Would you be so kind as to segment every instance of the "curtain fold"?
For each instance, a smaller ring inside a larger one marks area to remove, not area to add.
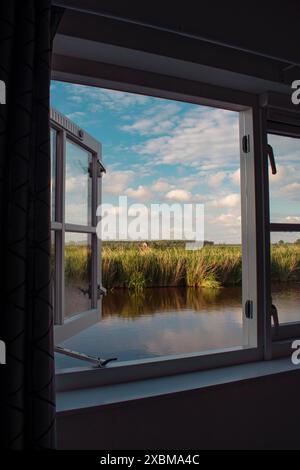
[[[50,449],[55,447],[55,408],[53,334],[53,318],[50,291],[50,144],[49,107],[51,44],[52,35],[51,20],[51,0],[11,0],[0,6],[0,78],[5,81],[7,89],[7,100],[5,105],[0,105],[0,262],[2,277],[0,303],[0,339],[6,343],[7,363],[0,366],[1,378],[1,446],[13,449]]]

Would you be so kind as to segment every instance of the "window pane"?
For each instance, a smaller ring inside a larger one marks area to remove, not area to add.
[[[55,192],[56,186],[56,167],[57,145],[57,132],[53,129],[51,129],[50,134],[50,140],[51,162],[51,185],[50,189],[51,193],[51,220],[56,220],[56,213],[55,209],[56,201],[56,196]]]
[[[67,317],[79,313],[87,311],[91,308],[91,236],[87,234],[75,233],[71,233],[67,232],[65,235],[65,316]]]
[[[56,264],[56,260],[55,239],[55,232],[51,230],[51,237],[50,256],[51,276],[51,298],[53,310],[55,307],[55,294],[56,296],[55,288],[56,288],[55,284]]]
[[[91,205],[92,199],[91,195],[92,183],[92,179],[89,173],[89,165],[92,159],[91,154],[77,145],[67,140],[66,145],[66,184],[65,217],[66,223],[69,223],[81,225],[91,225]]]
[[[272,284],[271,288],[272,296],[272,303],[277,307],[279,320],[280,323],[287,323],[300,321],[300,233],[271,233],[271,274]]]
[[[300,223],[299,197],[300,189],[300,143],[299,139],[290,137],[269,134],[268,138],[268,142],[273,148],[277,169],[277,174],[273,175],[270,168],[269,175],[270,199],[270,220],[274,223],[278,222],[285,223]]]

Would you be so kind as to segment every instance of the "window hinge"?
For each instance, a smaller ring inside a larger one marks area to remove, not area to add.
[[[97,178],[100,178],[104,172],[105,174],[106,172],[106,170],[102,163],[99,159],[97,159],[96,166],[96,172]],[[88,170],[89,177],[92,177],[93,173],[93,163],[92,161],[89,163]]]
[[[97,160],[97,177],[101,177],[103,173],[106,173],[106,170],[102,163],[98,158]]]
[[[244,135],[242,139],[242,148],[244,153],[249,153],[250,151],[250,135],[248,134],[249,135]]]
[[[251,300],[247,300],[245,304],[245,315],[247,319],[253,319],[253,301]]]
[[[88,167],[88,173],[90,178],[92,178],[93,174],[93,165],[92,161],[90,161]]]

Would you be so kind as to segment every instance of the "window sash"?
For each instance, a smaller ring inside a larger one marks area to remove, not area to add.
[[[56,204],[55,211],[55,220],[52,221],[51,228],[55,233],[55,261],[56,265],[55,274],[55,286],[54,333],[56,343],[63,341],[80,331],[81,328],[86,328],[88,325],[97,321],[101,312],[98,308],[97,287],[101,282],[101,272],[99,268],[99,243],[96,234],[96,230],[97,220],[95,216],[101,187],[99,184],[96,171],[97,167],[97,161],[100,157],[101,148],[98,142],[93,139],[86,133],[80,134],[80,129],[65,117],[52,108],[50,127],[57,132],[56,142],[57,142],[55,155],[56,161],[55,189],[56,193],[55,200]],[[80,313],[66,319],[64,314],[65,294],[64,288],[65,284],[65,268],[64,263],[65,241],[65,234],[69,232],[73,232],[91,235],[92,251],[92,265],[91,280],[92,292],[91,307],[88,311]],[[65,188],[66,166],[66,143],[67,139],[79,146],[92,155],[92,187],[91,202],[92,216],[91,225],[83,225],[69,224],[65,222]]]
[[[300,337],[300,322],[281,323],[277,329],[271,324],[271,317],[267,315],[267,320],[268,324],[266,341],[269,345],[269,357],[275,358],[290,355],[291,353],[291,344],[293,340]],[[274,134],[289,137],[299,138],[300,145],[300,127],[294,124],[299,122],[299,114],[295,113],[294,117],[291,109],[286,113],[285,109],[274,115],[272,112],[272,105],[270,105],[271,111],[266,111],[264,116],[265,122],[265,143],[267,143],[267,138],[268,134]],[[266,264],[267,268],[266,272],[267,286],[267,294],[271,299],[271,273],[270,264],[271,244],[270,240],[272,232],[280,232],[284,233],[293,232],[300,232],[300,223],[275,223],[270,220],[270,209],[269,175],[268,171],[269,161],[265,159],[266,170],[264,176],[264,183],[267,190],[267,196],[264,202],[266,209],[267,218],[266,223],[266,251],[268,259]],[[267,305],[267,313],[271,307],[271,300]]]

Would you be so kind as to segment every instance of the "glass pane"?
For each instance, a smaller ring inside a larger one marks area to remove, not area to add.
[[[55,304],[55,293],[56,295],[55,288],[55,282],[56,264],[56,260],[55,239],[55,232],[51,230],[51,237],[50,256],[51,276],[51,296],[52,306],[54,310]]]
[[[91,236],[87,234],[75,233],[66,232],[65,237],[65,317],[90,310],[92,305],[91,298]]]
[[[268,142],[273,148],[277,169],[277,174],[273,175],[270,168],[269,175],[270,199],[270,220],[274,223],[300,223],[299,197],[300,191],[300,143],[299,139],[290,137],[269,134],[268,138]]]
[[[56,167],[57,145],[57,132],[53,129],[51,129],[50,134],[50,140],[51,162],[51,185],[50,189],[51,193],[51,219],[52,221],[56,220],[56,210],[55,212],[56,198],[55,190],[56,186]]]
[[[280,323],[299,322],[300,320],[300,233],[271,233],[271,275],[272,283],[271,287],[272,297],[272,303],[277,307],[279,320]]]
[[[87,226],[91,224],[91,204],[92,200],[91,196],[92,184],[92,179],[89,173],[89,165],[92,159],[91,154],[77,145],[67,140],[66,145],[66,181],[65,210],[65,219],[66,223],[69,223]]]

